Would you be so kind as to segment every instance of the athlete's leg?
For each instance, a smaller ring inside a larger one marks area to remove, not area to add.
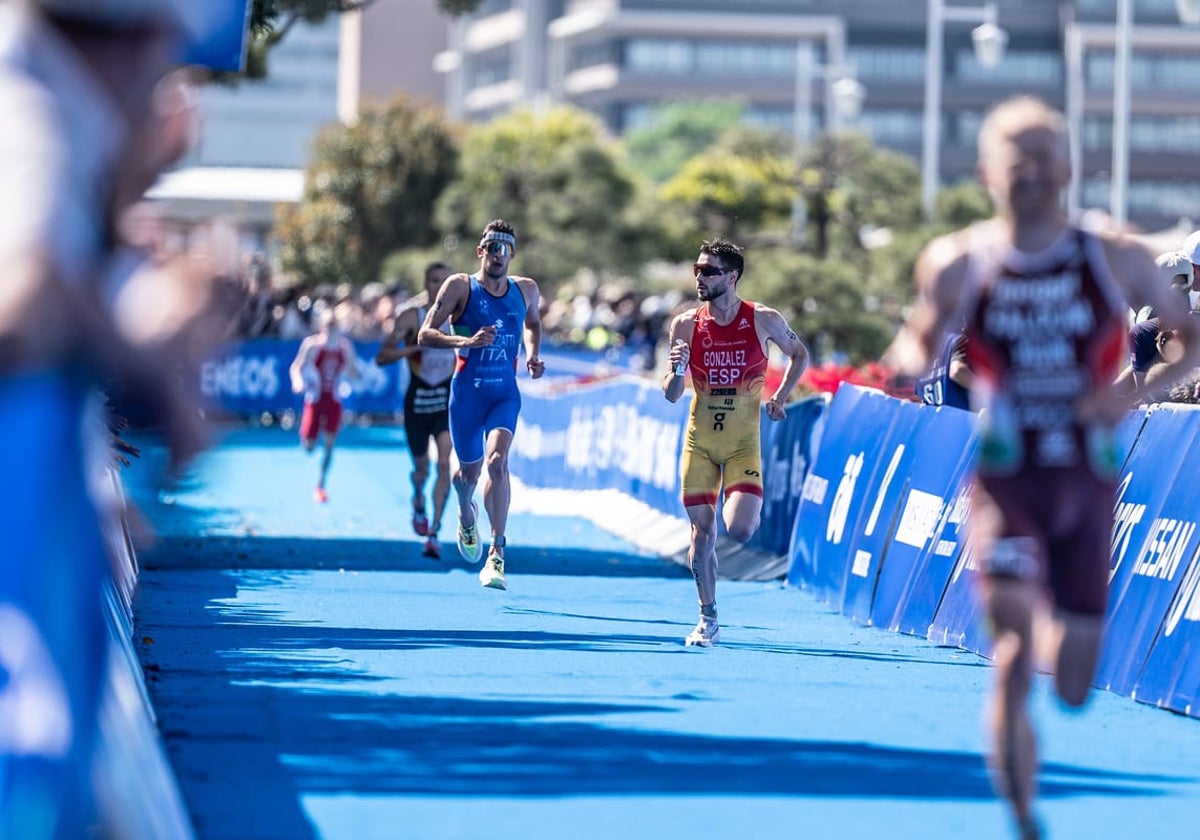
[[[322,458],[318,488],[324,488],[332,459],[336,436],[336,432],[332,433],[327,431],[324,436],[324,453]]]
[[[688,554],[689,566],[696,583],[701,608],[712,607],[715,611],[715,596],[717,569],[716,540],[717,535],[715,506],[708,504],[693,504],[686,507],[691,526],[691,541]]]
[[[465,526],[471,526],[475,524],[476,517],[471,505],[477,484],[481,475],[484,462],[483,458],[469,463],[460,462],[459,469],[454,473],[451,482],[456,493],[459,505],[459,515],[460,523]]]
[[[722,513],[727,532],[732,539],[740,543],[746,543],[754,534],[760,525],[763,502],[761,495],[750,492],[735,491],[728,494],[724,500]]]
[[[508,464],[509,451],[513,438],[512,432],[503,428],[497,428],[488,433],[485,458],[487,469],[487,475],[483,485],[484,507],[487,512],[492,531],[492,547],[503,553],[506,524],[511,498],[511,488]]]
[[[989,577],[984,584],[984,599],[993,634],[996,673],[989,719],[993,747],[990,762],[999,793],[1007,799],[1019,824],[1023,826],[1031,824],[1037,762],[1036,742],[1028,707],[1028,700],[1034,672],[1033,628],[1035,612],[1042,596],[1039,584],[1010,578]]]
[[[427,454],[419,455],[413,453],[413,469],[410,475],[413,491],[413,507],[416,512],[423,513],[425,509],[424,494],[424,487],[429,475],[429,458]]]
[[[435,437],[435,443],[437,451],[437,473],[432,494],[433,508],[433,516],[430,532],[430,536],[436,536],[440,527],[451,484],[451,456],[452,450],[450,434],[448,430],[444,430]]]
[[[1080,707],[1086,702],[1097,669],[1103,632],[1104,617],[1060,611],[1053,619],[1046,623],[1043,633],[1043,651],[1054,672],[1056,690],[1061,699],[1071,707]]]

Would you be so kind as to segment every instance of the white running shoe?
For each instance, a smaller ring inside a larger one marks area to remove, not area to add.
[[[720,640],[720,631],[717,619],[702,616],[697,625],[685,639],[685,646],[710,647]]]
[[[474,523],[469,526],[464,526],[460,520],[457,531],[457,545],[460,555],[469,563],[474,564],[479,562],[482,552],[482,547],[478,535],[478,506],[476,502],[471,503],[474,515]]]
[[[479,574],[481,586],[495,589],[506,590],[506,582],[504,576],[504,556],[493,548],[489,553],[486,561]]]

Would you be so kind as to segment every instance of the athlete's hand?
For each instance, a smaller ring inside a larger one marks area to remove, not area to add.
[[[540,378],[543,374],[545,369],[545,365],[543,361],[536,357],[532,357],[527,360],[526,365],[532,379]]]
[[[1096,423],[1109,427],[1116,426],[1142,399],[1140,393],[1125,393],[1111,386],[1084,396],[1076,406],[1080,421]]]
[[[767,401],[765,405],[768,417],[773,421],[783,420],[786,416],[786,409],[783,403],[779,398],[773,397]]]
[[[474,335],[472,335],[465,346],[472,348],[488,346],[492,344],[495,340],[497,330],[495,326],[490,324],[481,327]]]
[[[681,367],[686,368],[690,360],[690,347],[687,341],[681,339],[677,339],[670,349],[668,359],[671,370]]]

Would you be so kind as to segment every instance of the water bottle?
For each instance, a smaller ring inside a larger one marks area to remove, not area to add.
[[[673,372],[675,376],[681,377],[686,376],[688,368],[688,363],[681,360],[674,365]],[[675,343],[678,344],[686,344],[686,342],[680,340]]]

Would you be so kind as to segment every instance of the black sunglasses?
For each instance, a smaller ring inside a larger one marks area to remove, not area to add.
[[[484,246],[486,252],[490,255],[506,255],[512,253],[512,246],[505,242],[497,241],[491,241]]]
[[[695,264],[693,267],[694,276],[699,276],[712,277],[727,273],[727,269],[709,264]]]

